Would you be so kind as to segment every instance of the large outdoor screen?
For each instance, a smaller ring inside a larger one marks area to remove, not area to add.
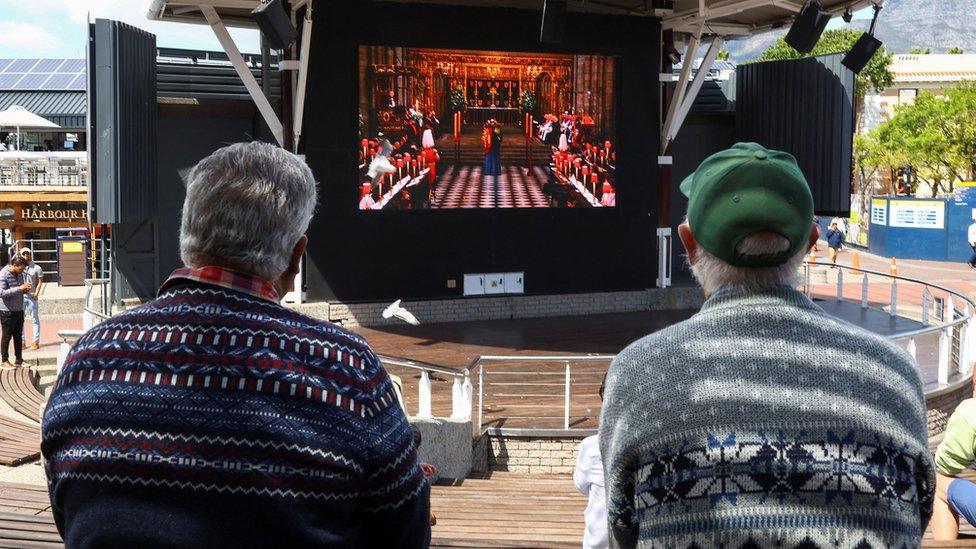
[[[359,209],[372,211],[474,208],[602,208],[616,206],[617,58],[611,56],[434,49],[379,46],[359,47],[360,72],[358,166]]]

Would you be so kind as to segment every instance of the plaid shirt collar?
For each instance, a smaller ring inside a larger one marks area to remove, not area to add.
[[[175,270],[160,288],[157,295],[161,295],[167,290],[181,281],[193,281],[240,292],[275,303],[280,302],[280,297],[271,282],[262,278],[217,266],[207,266],[199,268],[184,267]]]

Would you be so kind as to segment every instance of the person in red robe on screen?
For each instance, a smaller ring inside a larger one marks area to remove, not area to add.
[[[429,129],[424,131],[422,142],[423,148],[420,155],[424,160],[426,164],[426,168],[429,170],[427,176],[429,191],[433,194],[436,177],[436,166],[440,159],[439,153],[435,147],[435,142],[431,130]]]

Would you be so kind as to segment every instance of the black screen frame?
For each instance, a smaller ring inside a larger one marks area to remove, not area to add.
[[[332,3],[315,7],[303,132],[303,152],[319,183],[319,206],[308,233],[310,240],[306,264],[308,298],[350,302],[461,297],[464,273],[525,272],[525,293],[542,294],[641,289],[653,287],[656,274],[656,227],[659,185],[658,152],[660,28],[657,18],[567,13],[566,40],[561,44],[544,44],[537,41],[542,12],[533,10],[410,3],[361,1]],[[359,45],[618,56],[617,206],[613,208],[569,209],[495,209],[395,210],[376,215],[358,210],[357,167],[359,88]]]

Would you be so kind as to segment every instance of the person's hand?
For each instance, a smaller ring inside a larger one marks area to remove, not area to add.
[[[438,471],[436,467],[430,464],[426,463],[421,463],[420,466],[422,470],[425,477],[431,477],[436,475]]]
[[[432,510],[429,515],[429,520],[430,526],[435,526],[437,522],[437,519],[435,514],[434,514]]]
[[[30,291],[32,287],[30,283],[25,283],[20,286],[20,289],[24,292],[28,292]]]

